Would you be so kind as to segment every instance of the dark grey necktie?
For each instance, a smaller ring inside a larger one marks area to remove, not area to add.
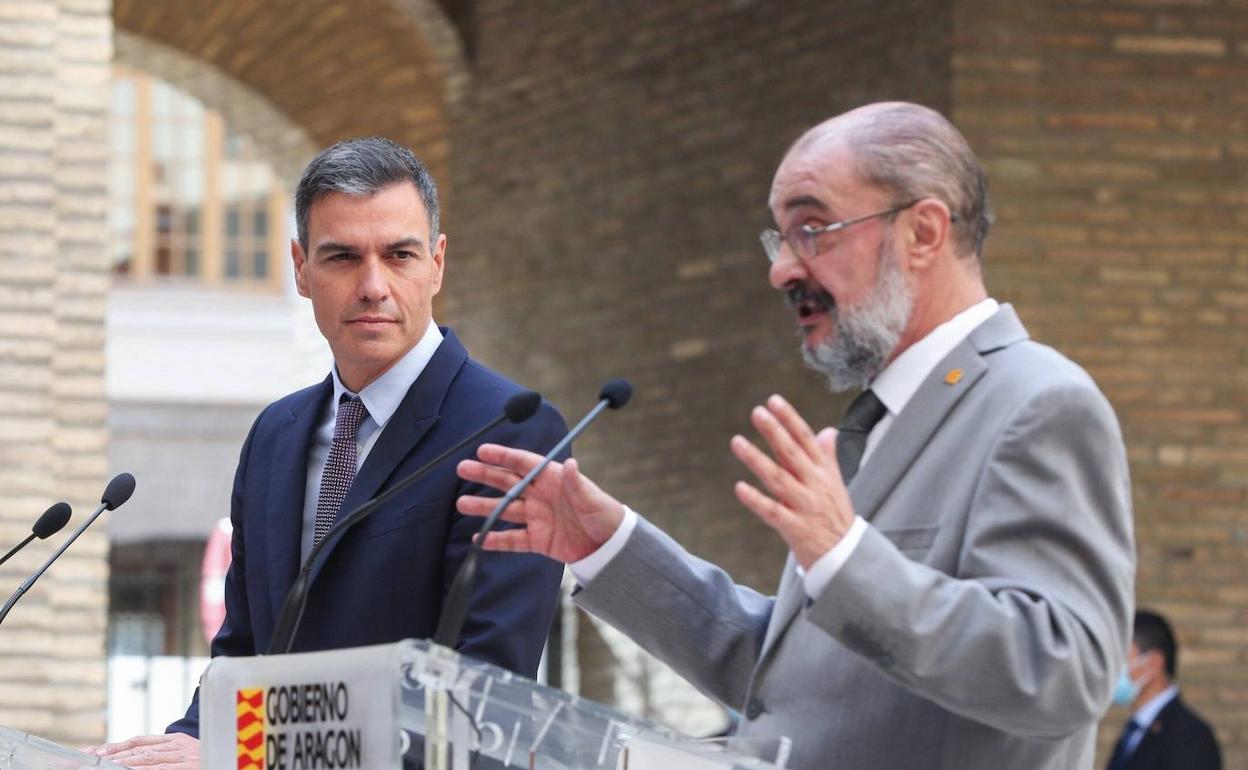
[[[322,474],[314,526],[314,545],[320,542],[335,522],[343,501],[356,473],[357,453],[357,432],[364,418],[368,416],[368,411],[358,396],[351,397],[344,393],[336,413],[334,431],[331,445]]]
[[[865,450],[868,435],[873,428],[887,413],[887,409],[870,388],[862,392],[851,404],[838,428],[838,434],[836,443],[837,459],[844,482],[848,485],[859,469]]]

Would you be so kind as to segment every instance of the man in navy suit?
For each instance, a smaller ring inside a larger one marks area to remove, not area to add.
[[[1221,770],[1222,765],[1219,747],[1211,727],[1182,701],[1176,682],[1178,644],[1171,627],[1160,614],[1140,609],[1135,615],[1127,668],[1123,673],[1114,695],[1115,703],[1132,707],[1132,716],[1122,731],[1107,766],[1108,770]]]
[[[471,359],[453,332],[432,323],[432,302],[442,283],[447,236],[439,232],[437,188],[424,166],[409,150],[385,139],[343,141],[320,153],[306,168],[296,194],[297,239],[291,245],[298,292],[311,300],[316,322],[334,354],[334,368],[324,381],[279,400],[261,412],[243,446],[232,497],[233,559],[226,581],[226,619],[211,648],[213,655],[244,656],[266,652],[286,593],[308,553],[341,511],[350,511],[501,413],[505,401],[521,388]],[[481,487],[457,479],[455,460],[472,456],[471,446],[323,550],[294,651],[333,649],[432,636],[445,594],[480,522],[455,513],[456,498]],[[562,568],[536,555],[492,555],[480,562],[472,604],[458,649],[469,655],[533,677],[553,617]],[[96,749],[110,760],[133,767],[189,768],[198,767],[198,694],[185,715],[163,736],[147,736]],[[524,424],[500,426],[490,440],[546,452],[564,435],[566,425],[553,407],[546,404]]]

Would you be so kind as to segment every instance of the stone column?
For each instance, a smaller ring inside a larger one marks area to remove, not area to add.
[[[104,390],[104,314],[109,278],[107,259],[107,120],[112,21],[110,0],[8,0],[0,5],[0,548],[6,549],[26,535],[35,518],[56,499],[67,499],[76,509],[71,527],[93,509],[106,475],[106,404]],[[71,744],[100,740],[104,734],[107,540],[102,526],[82,538],[11,613],[0,633],[0,723]],[[0,569],[0,594],[6,594],[48,556],[60,537],[36,542]]]

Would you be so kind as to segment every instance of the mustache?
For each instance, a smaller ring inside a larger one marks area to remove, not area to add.
[[[836,304],[832,295],[821,286],[813,286],[801,283],[794,283],[785,291],[785,303],[791,309],[796,310],[804,305],[809,306],[815,306],[819,309],[828,310],[834,309]]]

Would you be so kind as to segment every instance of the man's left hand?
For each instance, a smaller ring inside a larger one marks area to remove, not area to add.
[[[855,516],[846,486],[842,480],[835,452],[836,430],[827,427],[816,435],[805,421],[787,401],[778,395],[772,395],[765,406],[755,407],[751,414],[751,423],[770,447],[774,459],[741,435],[734,436],[730,443],[733,454],[754,473],[769,494],[744,481],[737,482],[734,491],[739,501],[780,534],[803,569],[808,569],[841,540],[853,522]]]
[[[86,752],[123,766],[134,768],[154,768],[158,770],[199,770],[200,764],[199,740],[182,733],[171,733],[163,735],[141,736],[117,743],[88,748]]]

